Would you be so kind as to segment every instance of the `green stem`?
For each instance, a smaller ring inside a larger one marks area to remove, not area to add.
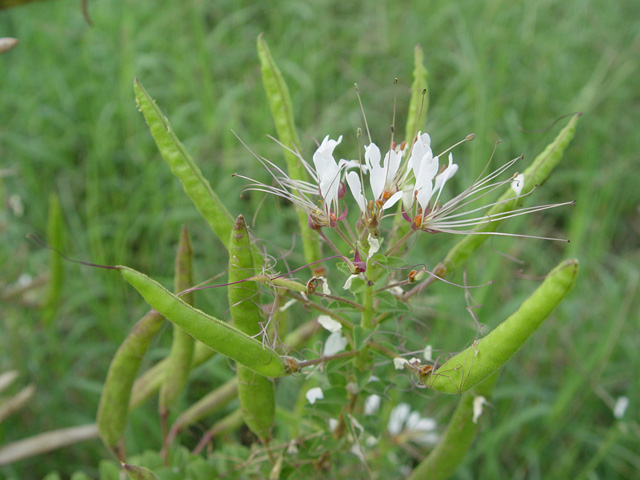
[[[373,305],[373,300],[374,294],[373,285],[366,285],[363,295],[363,306],[364,308],[362,312],[361,323],[362,328],[369,330],[373,330],[373,318],[374,314]],[[372,267],[371,259],[367,259],[367,271],[371,271]]]

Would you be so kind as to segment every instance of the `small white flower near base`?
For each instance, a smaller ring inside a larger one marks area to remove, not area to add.
[[[613,411],[615,418],[619,420],[623,418],[624,415],[629,404],[629,400],[626,396],[622,396],[617,398]]]
[[[327,339],[324,345],[323,352],[324,357],[331,356],[344,350],[348,343],[347,339],[338,331],[331,334]]]
[[[319,387],[315,387],[308,390],[305,395],[309,403],[313,405],[317,400],[321,400],[324,399],[324,395],[322,389]]]
[[[434,419],[427,417],[423,417],[416,411],[412,412],[410,406],[404,402],[395,407],[391,412],[387,428],[389,432],[393,437],[397,437],[401,436],[408,440],[425,445],[432,445],[438,442],[439,436],[436,431],[437,423]]]
[[[393,359],[395,369],[398,370],[402,370],[404,369],[406,364],[410,364],[409,363],[405,358],[399,357],[397,357]]]
[[[472,420],[475,425],[483,412],[483,408],[486,403],[486,398],[483,396],[475,396],[473,402],[473,416]]]
[[[337,321],[333,319],[327,315],[320,315],[318,318],[318,322],[320,325],[331,333],[338,332],[342,329],[342,325]]]
[[[511,186],[512,190],[517,194],[515,195],[520,195],[524,187],[525,183],[524,184],[525,180],[524,174],[517,174],[512,181]]]
[[[364,415],[375,415],[379,410],[380,405],[381,401],[381,396],[374,394],[372,394],[365,399],[364,410]]]

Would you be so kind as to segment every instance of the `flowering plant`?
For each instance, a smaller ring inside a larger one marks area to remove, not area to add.
[[[228,296],[231,324],[193,308],[195,285],[191,272],[191,249],[187,231],[183,231],[176,263],[175,293],[130,267],[116,267],[153,308],[140,320],[113,360],[105,385],[98,414],[98,425],[104,444],[124,463],[142,460],[127,457],[121,440],[129,412],[159,390],[163,449],[158,455],[173,466],[197,463],[208,474],[244,478],[339,478],[365,466],[370,472],[402,474],[411,478],[447,478],[455,469],[471,443],[499,371],[572,288],[577,272],[577,260],[567,260],[558,265],[522,306],[496,328],[457,353],[444,352],[433,340],[428,342],[408,322],[416,297],[433,283],[453,275],[489,235],[508,235],[497,230],[503,220],[572,203],[523,207],[521,203],[546,181],[574,134],[576,115],[546,150],[522,174],[510,170],[522,157],[515,158],[488,174],[484,174],[458,195],[449,193],[459,165],[454,163],[453,148],[474,139],[473,135],[435,155],[430,136],[422,131],[426,78],[420,48],[416,48],[414,80],[405,142],[396,143],[392,137],[388,149],[377,147],[367,130],[363,152],[346,159],[336,159],[343,137],[325,136],[307,162],[295,130],[288,90],[263,38],[257,40],[263,79],[288,167],[252,153],[272,177],[267,184],[241,172],[235,175],[247,182],[245,189],[280,196],[295,206],[306,262],[282,273],[266,254],[241,215],[234,219],[174,134],[168,122],[141,84],[135,80],[137,102],[166,161],[229,254]],[[181,431],[237,398],[239,406],[212,424],[192,453],[208,448],[214,438],[244,423],[257,439],[251,449],[222,447],[205,458],[182,454],[175,441]],[[185,411],[168,427],[169,414],[192,369],[218,352],[235,363],[235,374]],[[406,259],[413,243],[435,233],[462,235],[443,260],[433,267],[411,265]],[[171,355],[136,380],[141,358],[165,318],[176,325]],[[410,393],[424,389],[461,396],[447,427],[441,429],[431,416],[422,397]],[[394,448],[413,460],[411,465],[380,454]],[[151,471],[130,468],[131,478],[153,478]],[[400,402],[397,391],[404,380],[412,386]],[[183,478],[194,474],[186,467]],[[497,189],[503,195],[491,200]]]

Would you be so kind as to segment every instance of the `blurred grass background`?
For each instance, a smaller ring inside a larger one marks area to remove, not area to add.
[[[87,25],[76,2],[57,1],[0,11],[0,36],[18,37],[21,44],[0,58],[0,187],[3,200],[0,287],[14,286],[23,274],[34,278],[47,272],[49,253],[24,237],[30,233],[45,235],[50,192],[59,195],[64,222],[64,251],[71,257],[103,264],[128,264],[166,282],[172,277],[173,258],[181,223],[193,233],[199,280],[225,272],[219,246],[162,161],[134,101],[132,80],[138,77],[171,120],[175,130],[233,213],[252,216],[261,199],[254,194],[241,201],[242,181],[230,177],[235,172],[266,178],[232,132],[269,159],[281,159],[280,148],[265,136],[275,132],[261,82],[255,42],[262,31],[289,84],[302,141],[309,155],[317,138],[346,135],[337,155],[355,156],[355,130],[363,125],[352,83],[358,83],[374,141],[383,145],[388,139],[394,97],[393,78],[398,76],[397,126],[402,129],[409,99],[414,45],[421,44],[429,72],[430,104],[427,126],[437,152],[475,131],[477,139],[454,154],[461,167],[455,187],[464,186],[482,170],[497,139],[503,140],[495,158],[499,164],[523,152],[529,162],[551,141],[564,122],[536,134],[562,115],[583,110],[576,137],[555,174],[528,204],[577,199],[576,206],[515,221],[506,230],[571,238],[570,245],[525,239],[499,239],[488,242],[467,267],[467,281],[474,285],[493,279],[494,286],[474,291],[480,321],[492,327],[509,314],[537,285],[516,275],[520,267],[527,276],[542,275],[561,259],[575,255],[581,262],[580,280],[569,298],[502,373],[484,428],[455,478],[565,479],[570,478],[634,479],[640,469],[639,384],[640,160],[638,59],[640,55],[640,2],[624,0],[603,5],[590,0],[528,2],[488,1],[377,2],[189,0],[182,2],[89,2],[93,28]],[[62,302],[53,323],[45,324],[41,310],[3,301],[0,332],[0,370],[19,369],[23,383],[34,382],[39,390],[27,409],[0,426],[0,444],[13,441],[42,431],[93,422],[109,360],[145,306],[117,274],[66,263]],[[438,284],[426,298],[437,314],[426,313],[430,344],[458,351],[474,336],[473,323],[465,311],[464,291]],[[91,472],[106,453],[97,440],[0,469],[6,478],[39,478],[52,469],[67,474],[82,467]],[[268,200],[257,215],[254,232],[284,251],[290,247],[291,209]],[[415,246],[422,261],[433,267],[455,240],[436,234]],[[138,412],[131,438],[140,449],[148,447],[149,429],[158,429],[153,405]],[[456,398],[426,396],[424,410],[445,425]],[[213,292],[198,299],[200,306],[213,312],[225,311],[224,293]],[[631,401],[622,427],[613,419],[612,405],[623,394]],[[167,342],[160,339],[150,359],[166,355]],[[520,266],[499,254],[503,251],[525,262]]]

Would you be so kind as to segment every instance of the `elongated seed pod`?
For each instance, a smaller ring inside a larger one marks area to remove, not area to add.
[[[240,330],[253,337],[260,336],[263,328],[261,324],[262,317],[257,303],[259,294],[258,285],[253,281],[241,282],[254,274],[254,265],[249,236],[244,219],[240,214],[234,224],[229,245],[230,262],[229,267],[229,282],[228,295],[231,315],[234,325]],[[273,381],[241,365],[237,365],[238,393],[242,414],[245,422],[251,431],[264,443],[269,441],[275,416],[275,394]]]
[[[97,416],[97,423],[100,436],[107,447],[115,451],[118,443],[124,431],[127,421],[131,391],[136,376],[145,353],[151,341],[164,323],[164,318],[156,310],[151,310],[143,318],[139,320],[116,353],[109,368],[100,400]]]
[[[420,45],[416,45],[414,52],[414,62],[413,81],[411,89],[411,95],[405,131],[405,138],[408,149],[413,142],[414,137],[425,123],[426,121],[429,103],[427,77],[428,72],[424,65],[423,57],[423,53]]]
[[[487,212],[487,217],[494,217],[517,208],[522,202],[523,196],[531,192],[534,187],[542,185],[550,176],[553,170],[561,160],[564,152],[574,137],[576,125],[581,114],[576,114],[560,132],[552,143],[548,145],[545,149],[524,172],[524,186],[518,199],[514,191],[509,187],[492,208]],[[448,253],[446,257],[436,268],[437,276],[443,276],[451,273],[463,265],[478,247],[487,239],[488,235],[468,235],[458,242]],[[495,231],[502,221],[492,221],[477,231]]]
[[[159,390],[167,364],[167,358],[159,362],[148,370],[136,380],[131,397],[130,404],[130,409],[137,408],[154,395]],[[287,335],[283,341],[283,345],[293,348],[299,348],[316,333],[319,328],[318,322],[307,322]],[[211,358],[216,353],[208,347],[197,341],[192,365],[192,369],[202,364]]]
[[[212,349],[238,362],[263,375],[271,377],[279,377],[290,373],[279,355],[273,350],[265,346],[259,341],[249,336],[228,324],[189,305],[180,298],[170,292],[156,281],[135,270],[125,266],[116,266],[121,274],[142,296],[147,302],[163,316]]]
[[[205,396],[181,413],[172,426],[169,436],[169,440],[173,439],[177,433],[221,408],[238,395],[238,378],[234,377]],[[285,337],[284,343],[294,348],[301,348],[317,331],[320,325],[316,322],[308,322],[295,330]]]
[[[429,387],[444,393],[459,394],[477,385],[499,369],[509,360],[558,305],[574,285],[578,270],[578,261],[574,259],[562,262],[549,273],[544,281],[528,299],[524,301],[518,310],[487,335],[447,361],[428,377],[423,380]]]
[[[134,87],[138,108],[143,114],[160,152],[174,174],[181,182],[185,191],[221,242],[227,247],[233,222],[233,218],[228,211],[183,145],[174,133],[167,119],[139,81],[135,78]]]
[[[160,391],[159,408],[161,414],[165,415],[186,384],[193,360],[195,344],[194,338],[179,327],[173,326],[173,338],[171,350],[162,387]],[[179,293],[188,289],[193,285],[193,270],[192,265],[193,251],[187,229],[183,226],[181,233],[175,264],[174,290]],[[193,291],[181,296],[186,303],[193,305]]]
[[[297,155],[292,152],[301,152],[300,144],[293,116],[293,109],[288,87],[270,52],[269,48],[262,33],[257,38],[257,47],[259,59],[261,64],[262,80],[265,89],[280,142],[289,150],[284,149],[284,154],[287,165],[288,176],[292,179],[299,180],[307,180],[308,176]],[[319,239],[318,235],[309,228],[307,216],[303,210],[296,209],[299,227],[301,233],[305,258],[308,263],[315,262],[321,258]]]

